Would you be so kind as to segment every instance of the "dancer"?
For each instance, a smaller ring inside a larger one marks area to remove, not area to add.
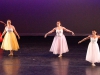
[[[57,27],[53,28],[52,30],[45,34],[45,39],[47,36],[48,35],[54,32],[55,30],[56,32],[56,36],[54,38],[52,45],[50,49],[50,52],[53,52],[53,54],[59,54],[58,58],[59,57],[62,57],[62,54],[68,52],[69,51],[66,39],[63,33],[63,30],[67,32],[73,33],[71,34],[74,35],[74,32],[65,28],[66,27],[61,26],[61,22],[59,21],[57,21]]]
[[[19,45],[18,45],[17,39],[15,35],[16,34],[20,40],[20,36],[18,34],[14,26],[13,25],[11,25],[11,20],[7,20],[7,24],[6,24],[7,26],[5,27],[4,32],[2,33],[1,38],[2,38],[2,36],[4,36],[3,42],[2,42],[1,49],[4,49],[4,50],[10,50],[10,54],[9,55],[13,56],[13,51],[17,51],[19,49]],[[16,33],[14,34],[14,33]],[[5,35],[5,36],[4,36]]]
[[[97,42],[100,37],[100,36],[99,36],[95,33],[98,33],[94,30],[93,32],[92,30],[92,35],[89,36],[78,42],[79,44],[88,39],[90,39],[90,42],[88,46],[86,57],[86,61],[90,61],[88,62],[92,63],[92,66],[96,66],[95,63],[100,63],[100,54],[99,47]]]

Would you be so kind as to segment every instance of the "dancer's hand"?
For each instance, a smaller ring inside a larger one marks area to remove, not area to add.
[[[72,32],[72,35],[75,36],[74,32]]]
[[[20,36],[18,36],[18,39],[20,39]]]
[[[0,22],[2,22],[1,20]]]
[[[47,34],[45,34],[44,38],[48,37],[47,36]]]
[[[82,42],[80,41],[77,43],[80,44]]]

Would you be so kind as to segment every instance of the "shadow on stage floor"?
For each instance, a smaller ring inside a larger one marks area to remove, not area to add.
[[[48,37],[45,39],[41,36],[35,37],[29,36],[31,37],[21,37],[21,39],[19,41],[20,48],[18,52],[14,52],[14,56],[13,57],[9,56],[11,57],[8,56],[9,52],[7,51],[0,50],[0,75],[100,75],[100,64],[95,64],[97,65],[96,67],[92,67],[90,63],[86,61],[85,62],[85,57],[89,40],[79,45],[76,43],[81,39],[85,37],[82,37],[66,37],[67,39],[68,44],[69,48],[69,52],[64,54],[62,58],[58,58],[58,55],[54,55],[50,52],[49,51],[53,38],[54,37]]]

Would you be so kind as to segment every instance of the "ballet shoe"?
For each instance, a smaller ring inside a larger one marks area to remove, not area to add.
[[[97,65],[93,64],[92,64],[93,67]]]
[[[62,55],[57,56],[60,57],[62,57]]]
[[[8,56],[13,56],[13,54],[9,54]]]

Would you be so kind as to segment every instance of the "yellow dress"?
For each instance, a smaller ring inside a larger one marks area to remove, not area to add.
[[[7,50],[11,50],[18,51],[19,47],[17,39],[15,34],[14,33],[12,28],[5,28],[6,32],[6,33],[3,40],[1,47],[1,49]]]

